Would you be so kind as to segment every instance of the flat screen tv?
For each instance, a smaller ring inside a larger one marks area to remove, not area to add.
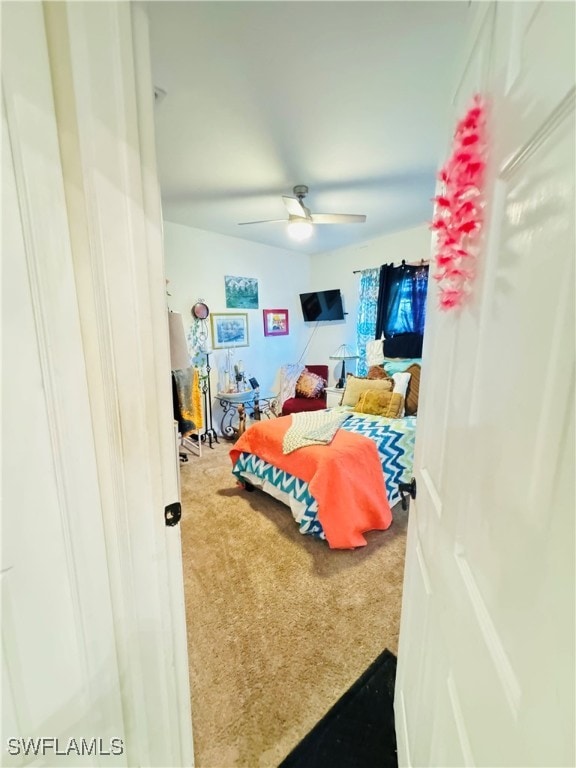
[[[300,298],[304,320],[305,322],[343,320],[344,316],[341,293],[339,289],[334,290],[320,291],[300,294]]]

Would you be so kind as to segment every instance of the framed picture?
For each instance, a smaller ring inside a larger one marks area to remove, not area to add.
[[[247,313],[211,313],[211,317],[213,348],[218,349],[233,347],[249,346],[248,327],[248,317]]]
[[[224,276],[225,286],[226,309],[258,309],[258,280],[253,278],[234,276]]]
[[[264,330],[265,336],[271,336],[288,335],[289,331],[289,318],[287,309],[269,309],[267,310],[263,310]]]

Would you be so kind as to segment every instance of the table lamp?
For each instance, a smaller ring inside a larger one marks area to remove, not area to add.
[[[336,351],[328,356],[332,359],[337,359],[342,360],[342,365],[340,377],[336,385],[336,388],[344,388],[346,376],[345,363],[346,360],[357,359],[359,356],[355,353],[346,344],[342,344]]]
[[[190,365],[190,360],[188,348],[184,330],[182,315],[180,313],[169,311],[168,314],[171,370],[187,369]]]

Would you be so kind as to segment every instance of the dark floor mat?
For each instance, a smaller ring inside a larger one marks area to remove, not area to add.
[[[396,665],[396,658],[387,648],[336,703],[308,734],[282,762],[278,768],[397,768],[397,760],[393,705]]]

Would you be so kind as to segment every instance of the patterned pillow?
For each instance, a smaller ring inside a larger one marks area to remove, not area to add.
[[[404,409],[404,398],[401,394],[388,391],[372,390],[366,390],[360,397],[355,409],[357,411],[363,413],[393,418],[401,417]]]
[[[361,378],[351,375],[347,377],[346,385],[342,399],[342,405],[346,405],[355,407],[362,393],[369,389],[377,389],[381,391],[392,391],[393,387],[393,382],[389,379],[374,380]]]
[[[415,415],[418,409],[419,387],[420,383],[421,367],[417,364],[413,364],[406,369],[406,372],[411,374],[406,394],[405,405],[405,411],[406,415]]]
[[[319,398],[323,393],[325,385],[326,384],[323,378],[305,369],[301,374],[296,384],[296,396],[299,397],[312,399],[313,398]]]

